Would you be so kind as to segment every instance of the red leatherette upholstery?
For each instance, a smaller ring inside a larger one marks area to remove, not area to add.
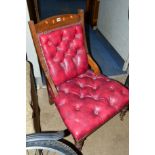
[[[88,70],[87,72],[62,84],[58,86],[58,95],[55,99],[55,102],[58,109],[63,120],[70,131],[76,140],[79,140],[93,132],[93,131],[104,123],[116,114],[125,106],[128,104],[128,89],[127,89],[116,81],[108,79],[108,78],[102,75],[100,75],[96,76],[92,71]]]
[[[43,34],[39,34],[40,44],[45,57],[50,74],[55,84],[57,85],[64,82],[85,72],[88,68],[87,55],[85,50],[83,32],[81,24],[77,24],[72,26],[55,30],[50,32],[47,32]]]
[[[54,99],[56,105],[64,122],[72,134],[74,138],[78,141],[87,136],[91,133],[97,128],[107,121],[121,110],[125,106],[128,104],[128,90],[123,86],[117,82],[109,79],[103,75],[95,75],[92,71],[88,70],[88,66],[86,50],[84,44],[84,40],[82,26],[79,24],[68,27],[59,29],[49,32],[39,34],[40,44],[51,76],[58,90],[58,95]]]

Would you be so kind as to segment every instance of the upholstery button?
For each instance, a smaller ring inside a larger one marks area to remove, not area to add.
[[[49,40],[47,44],[49,45],[47,46],[49,46],[53,45],[52,44],[51,40],[50,42]]]
[[[72,59],[74,63],[75,64],[76,64],[76,60],[74,56]]]
[[[93,96],[94,101],[95,100],[99,100],[98,96],[96,95],[97,96]]]
[[[84,85],[80,83],[79,85],[81,89],[82,87],[83,89]]]
[[[75,110],[78,111],[80,110],[80,106],[78,105],[76,105]]]
[[[123,89],[121,92],[122,95],[126,95],[126,93]]]
[[[95,86],[92,88],[95,90],[98,88]]]
[[[107,99],[103,97],[99,99],[103,101],[105,101],[103,102],[107,101]]]
[[[60,89],[58,86],[57,88],[58,92]],[[49,86],[49,88],[50,88],[50,87]]]
[[[93,77],[93,80],[96,80],[96,77]]]
[[[61,48],[57,46],[56,48],[57,52],[61,50]]]
[[[62,41],[64,41],[68,39],[66,37],[62,37]]]
[[[99,112],[100,108],[99,107],[95,107],[95,109],[93,111],[94,115],[99,115]]]
[[[65,68],[65,67],[64,63],[61,62],[60,65],[64,70]]]
[[[69,81],[65,81],[68,83],[72,82],[72,80],[67,80]]]
[[[111,87],[110,85],[109,90],[114,91],[114,87],[112,85]]]
[[[61,106],[65,105],[65,102],[61,102],[60,101],[59,106]]]
[[[83,94],[80,94],[80,97],[81,99],[85,97],[84,96]]]
[[[80,120],[76,118],[73,120],[78,123],[80,122]]]
[[[63,101],[62,99],[60,103],[59,101],[59,106],[61,106],[65,105],[67,100],[65,99],[63,99]]]
[[[75,38],[80,39],[81,34],[80,36],[80,34],[76,34],[75,37]]]
[[[110,106],[114,106],[115,102],[115,98],[109,97],[109,104]]]
[[[78,55],[79,51],[80,50],[76,50],[76,55]]]
[[[80,95],[80,98],[83,99],[84,97]]]
[[[69,92],[69,90],[67,89],[65,89],[63,90],[65,94],[68,94]]]

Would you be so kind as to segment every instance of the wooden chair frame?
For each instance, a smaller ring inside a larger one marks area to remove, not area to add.
[[[34,44],[37,54],[38,58],[46,78],[47,82],[47,86],[48,88],[50,87],[52,91],[53,94],[51,95],[56,96],[58,93],[56,87],[49,73],[47,65],[39,43],[38,34],[39,33],[46,32],[58,28],[62,27],[67,26],[78,23],[81,23],[83,28],[84,38],[85,47],[87,52],[88,62],[89,65],[96,75],[100,74],[100,70],[98,66],[91,56],[89,54],[86,40],[84,22],[84,11],[80,9],[79,9],[77,14],[65,14],[51,17],[41,21],[36,24],[35,25],[33,21],[29,21],[29,25],[33,40]],[[75,146],[80,150],[81,150],[84,143],[84,141],[86,138],[85,136],[82,140],[78,141],[75,140]],[[53,99],[50,99],[50,103],[52,100]]]

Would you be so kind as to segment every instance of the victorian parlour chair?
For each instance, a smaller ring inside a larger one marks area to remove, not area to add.
[[[78,14],[69,14],[54,16],[41,21],[36,24],[32,21],[29,22],[30,29],[40,64],[45,74],[50,102],[54,102],[59,112],[64,123],[72,135],[75,141],[75,144],[78,149],[81,149],[84,141],[88,135],[89,135],[115,115],[128,106],[128,89],[119,83],[101,74],[99,69],[96,63],[91,57],[88,52],[86,41],[84,23],[84,15],[83,10],[78,10]],[[125,113],[123,110],[123,115]]]

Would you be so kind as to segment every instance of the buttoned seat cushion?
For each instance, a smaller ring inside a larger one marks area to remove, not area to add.
[[[65,124],[72,134],[75,139],[79,140],[85,137],[91,133],[97,128],[100,126],[116,114],[125,106],[128,104],[128,89],[127,89],[119,83],[113,80],[111,80],[105,76],[104,75],[100,75],[96,76],[91,70],[87,70],[84,74],[82,74],[77,77],[67,81],[57,86],[58,92],[58,96],[54,99],[56,105]]]

